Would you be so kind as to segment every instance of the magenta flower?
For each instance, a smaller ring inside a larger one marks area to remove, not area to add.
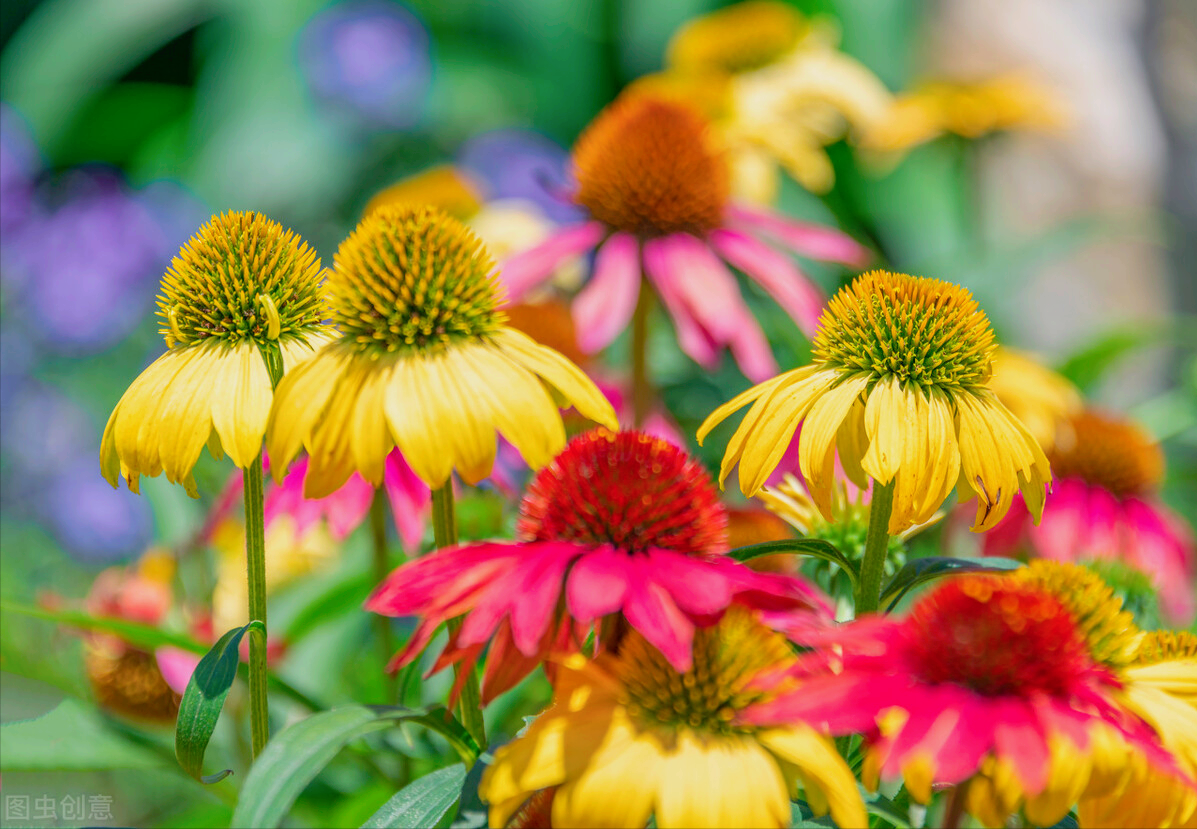
[[[792,220],[759,208],[736,205],[729,200],[728,174],[723,154],[713,146],[703,117],[683,104],[631,93],[618,99],[594,120],[575,145],[572,162],[578,184],[573,199],[589,213],[589,221],[564,226],[545,242],[504,262],[500,272],[513,302],[547,278],[564,259],[597,250],[591,278],[575,299],[572,308],[582,349],[591,352],[604,348],[628,325],[638,301],[643,273],[674,321],[681,349],[704,367],[714,366],[721,349],[727,346],[748,378],[759,381],[775,374],[778,369],[762,330],[746,305],[728,265],[739,269],[765,289],[809,336],[814,332],[825,297],[786,255],[761,239],[766,238],[801,255],[860,267],[868,258],[867,250],[839,230]]]

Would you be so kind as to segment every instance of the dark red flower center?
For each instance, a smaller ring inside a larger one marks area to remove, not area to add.
[[[1049,460],[1055,479],[1077,478],[1101,487],[1118,496],[1141,494],[1158,488],[1164,469],[1164,455],[1155,440],[1135,423],[1111,418],[1088,410],[1076,416],[1062,429]]]
[[[593,546],[608,544],[630,552],[659,548],[692,554],[724,553],[727,546],[727,517],[711,478],[702,465],[665,440],[634,431],[614,433],[599,428],[574,438],[557,458],[534,477],[522,502],[516,536],[522,541],[568,541]]]
[[[947,582],[919,602],[906,621],[906,644],[919,680],[932,683],[957,683],[985,695],[1066,695],[1090,666],[1085,641],[1066,607],[1045,589],[1000,576],[962,576]]]

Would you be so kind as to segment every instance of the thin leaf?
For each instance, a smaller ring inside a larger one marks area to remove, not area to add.
[[[896,829],[911,829],[910,817],[908,811],[893,801],[879,794],[865,794],[864,799],[866,811],[870,814],[879,817]]]
[[[882,602],[889,600],[887,612],[892,611],[897,604],[910,590],[919,585],[944,576],[966,572],[1003,571],[1019,568],[1023,563],[1015,560],[996,557],[966,559],[946,557],[924,557],[910,561],[898,571],[883,591],[881,598]]]
[[[432,772],[414,781],[391,797],[371,818],[364,823],[362,829],[417,829],[436,825],[459,799],[466,774],[466,767],[461,763]]]
[[[738,548],[730,551],[729,555],[738,561],[744,562],[761,556],[777,554],[793,554],[822,559],[835,564],[847,573],[854,585],[858,576],[853,565],[834,545],[824,539],[804,538],[772,541]]]
[[[53,610],[3,601],[0,605],[0,611],[12,613],[53,622],[70,627],[111,633],[131,644],[151,652],[162,646],[170,646],[195,653],[204,653],[208,650],[207,646],[187,636],[160,629],[156,627],[113,617],[95,616],[81,611],[65,610]]]
[[[272,739],[251,769],[246,779],[231,825],[241,827],[277,827],[302,791],[345,745],[368,734],[405,722],[419,723],[443,735],[458,752],[467,768],[474,763],[479,753],[478,747],[462,726],[441,706],[419,710],[394,707],[350,705],[315,714],[291,726]]]
[[[232,773],[229,769],[207,776],[202,774],[203,758],[225,700],[236,676],[240,661],[239,646],[244,635],[251,630],[266,631],[262,621],[255,620],[247,625],[227,631],[199,662],[189,681],[180,703],[175,735],[175,753],[181,767],[194,778],[205,784],[215,783]]]

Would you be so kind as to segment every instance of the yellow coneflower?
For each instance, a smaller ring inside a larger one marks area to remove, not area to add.
[[[741,489],[749,497],[761,489],[802,422],[798,461],[809,491],[824,518],[831,521],[836,453],[848,478],[863,489],[871,477],[882,486],[893,486],[893,504],[888,523],[889,535],[928,521],[955,486],[964,501],[978,495],[974,531],[989,530],[1006,512],[1019,489],[1035,516],[1039,515],[1051,475],[1046,457],[1032,435],[987,389],[995,341],[988,320],[966,289],[943,281],[873,270],[859,277],[829,301],[813,342],[814,363],[782,374],[747,391],[715,410],[698,431],[699,442],[734,410],[753,404],[729,443],[720,471],[721,482],[738,462]]]
[[[490,474],[496,448],[496,431],[501,432],[535,469],[543,465],[565,446],[565,432],[557,402],[573,404],[584,416],[617,429],[614,411],[596,387],[571,361],[506,325],[493,262],[482,243],[459,221],[438,210],[424,207],[387,206],[366,217],[340,246],[329,281],[333,319],[341,335],[310,360],[286,376],[277,391],[266,441],[277,479],[302,447],[311,457],[304,490],[308,497],[322,497],[339,488],[355,470],[377,487],[382,484],[386,454],[397,445],[415,473],[433,489],[443,486],[454,469],[470,484]]]
[[[779,166],[803,186],[815,192],[825,192],[833,183],[835,173],[823,147],[841,138],[848,130],[861,131],[872,128],[887,112],[892,98],[882,83],[865,66],[836,48],[839,36],[836,26],[825,18],[806,19],[790,5],[772,0],[747,0],[693,19],[677,31],[668,47],[665,72],[643,79],[638,85],[643,89],[683,98],[700,107],[721,127],[728,144],[734,194],[756,202],[771,202],[777,194]]]
[[[1083,402],[1079,390],[1069,381],[1028,354],[1005,347],[998,347],[993,355],[992,374],[988,385],[1000,401],[1024,424],[1046,452],[1050,452],[1055,442],[1058,429],[1067,422],[1068,418],[1082,410]]]
[[[549,809],[553,826],[643,827],[652,815],[659,827],[782,827],[791,824],[790,799],[801,782],[805,799],[819,814],[829,811],[838,826],[865,826],[867,821],[853,775],[828,739],[802,722],[762,728],[733,722],[744,708],[770,700],[783,670],[797,662],[786,638],[758,623],[751,612],[736,604],[718,625],[696,631],[692,669],[681,674],[637,632],[622,641],[618,655],[603,655],[589,663],[581,656],[570,657],[559,670],[554,705],[532,722],[524,735],[497,750],[479,790],[490,806],[490,826],[501,827],[544,790],[554,788]]]
[[[169,481],[183,484],[191,496],[196,494],[192,470],[205,444],[218,459],[226,452],[238,467],[248,468],[259,455],[272,400],[272,379],[267,360],[274,362],[276,372],[291,368],[325,341],[323,285],[319,259],[295,234],[260,214],[231,212],[211,218],[182,249],[162,281],[158,313],[168,350],[136,379],[115,406],[103,434],[100,456],[103,474],[115,488],[119,476],[137,493],[140,475],[156,476],[164,471]]]
[[[439,165],[406,177],[376,193],[368,202],[363,211],[363,216],[368,216],[387,206],[427,206],[436,208],[461,221],[467,221],[482,208],[483,200],[476,186],[466,176],[451,165]]]

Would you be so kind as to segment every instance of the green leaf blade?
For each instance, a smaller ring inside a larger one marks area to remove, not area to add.
[[[1022,566],[1022,562],[1010,559],[991,557],[965,559],[948,557],[930,556],[910,561],[898,571],[883,590],[881,599],[883,604],[888,601],[887,612],[892,610],[909,591],[919,585],[945,576],[969,572],[1000,572],[1015,569]]]
[[[363,825],[361,829],[417,829],[436,825],[459,799],[466,776],[466,767],[460,763],[433,772],[414,781],[394,795]]]

